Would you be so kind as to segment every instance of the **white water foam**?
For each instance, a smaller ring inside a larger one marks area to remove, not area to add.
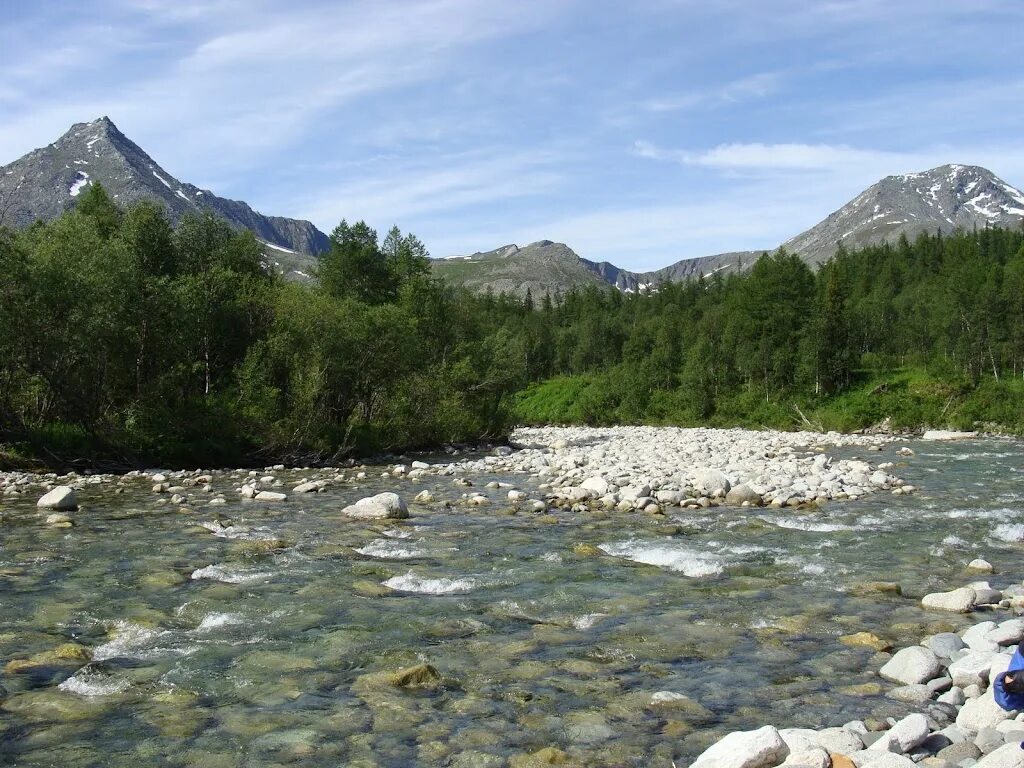
[[[214,564],[194,571],[191,575],[192,580],[208,579],[225,583],[240,584],[256,582],[267,578],[267,574],[255,572],[251,570],[219,564]]]
[[[577,617],[572,620],[573,627],[578,630],[584,630],[589,629],[595,625],[600,619],[605,618],[608,614],[600,613],[592,613]]]
[[[1017,542],[1024,541],[1024,524],[1017,523],[1013,524],[1006,523],[996,526],[992,533],[992,537],[997,540],[1007,542]]]
[[[136,657],[140,650],[152,645],[154,641],[168,635],[167,631],[145,627],[141,625],[117,619],[112,626],[113,639],[93,649],[92,658],[96,661],[119,657]]]
[[[205,632],[228,626],[241,624],[245,622],[245,618],[241,614],[233,613],[213,613],[206,616],[195,630],[197,632]]]
[[[761,517],[762,520],[778,527],[794,530],[798,530],[823,533],[843,531],[854,531],[859,529],[855,526],[846,525],[837,523],[814,522],[816,521],[797,518],[777,518]]]
[[[373,557],[383,559],[406,559],[422,557],[426,554],[423,551],[415,548],[397,545],[386,539],[377,539],[362,547],[353,549],[354,551],[365,556]]]
[[[693,578],[715,575],[723,572],[725,565],[722,559],[714,555],[680,546],[669,546],[662,543],[629,540],[621,542],[600,545],[599,549],[614,557],[620,557],[641,563],[663,567]]]
[[[412,531],[395,528],[390,529],[381,530],[381,535],[382,535],[388,538],[397,539],[409,539],[412,535]]]
[[[251,528],[247,526],[232,525],[224,526],[218,521],[200,521],[199,525],[205,528],[218,537],[228,539],[259,540],[270,540],[278,537],[269,529],[264,527]]]
[[[404,575],[393,577],[383,582],[383,585],[397,591],[439,595],[469,592],[479,585],[475,579],[466,577],[456,578],[425,578],[411,571]]]
[[[106,696],[123,692],[130,687],[130,683],[127,679],[114,677],[84,668],[62,682],[57,688],[62,691],[86,697]]]

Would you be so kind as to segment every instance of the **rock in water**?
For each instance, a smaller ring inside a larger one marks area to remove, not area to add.
[[[38,500],[37,507],[42,508],[52,509],[60,511],[76,511],[79,507],[76,495],[73,489],[67,486],[58,486],[47,493]]]
[[[440,683],[441,677],[437,670],[430,664],[421,664],[416,666],[400,670],[394,673],[390,680],[391,684],[396,687],[409,688],[425,688],[434,687]]]
[[[267,501],[278,502],[287,500],[287,495],[283,493],[270,491],[260,491],[255,496],[255,500],[260,501]]]
[[[970,612],[976,603],[976,595],[973,589],[964,587],[947,592],[926,594],[921,603],[924,608],[963,613]]]
[[[941,665],[935,654],[929,649],[917,646],[912,646],[900,650],[880,669],[879,673],[883,678],[908,685],[924,683],[938,675],[941,670]]]
[[[772,726],[765,726],[757,730],[732,732],[706,750],[691,764],[691,768],[767,768],[777,765],[789,755],[789,748],[783,740],[777,729]]]
[[[747,484],[740,484],[728,491],[725,498],[726,503],[732,505],[741,505],[746,502],[754,506],[760,506],[762,499],[761,495],[754,491]]]
[[[342,514],[351,517],[362,519],[404,519],[409,517],[407,506],[398,494],[388,492],[384,492],[371,497],[362,498],[354,504],[346,507],[342,510]]]

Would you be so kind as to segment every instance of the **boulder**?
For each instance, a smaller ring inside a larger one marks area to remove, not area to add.
[[[728,490],[725,499],[727,504],[739,506],[745,503],[755,506],[759,506],[762,502],[762,496],[745,484],[740,484]]]
[[[384,492],[371,497],[362,498],[354,504],[346,507],[341,511],[343,515],[360,519],[404,519],[409,517],[407,506],[398,494],[388,492]]]
[[[975,768],[1024,768],[1024,751],[1018,743],[1007,744],[984,756],[975,764]]]
[[[953,654],[965,647],[963,640],[956,633],[948,632],[944,632],[931,636],[927,641],[927,646],[939,657],[945,659],[953,658]]]
[[[318,492],[326,486],[326,482],[321,480],[309,481],[298,484],[292,489],[294,493],[313,493]]]
[[[714,469],[700,469],[694,472],[693,479],[693,483],[694,487],[707,493],[720,489],[727,492],[731,489],[731,485],[725,474],[718,470]]]
[[[993,565],[989,562],[983,559],[978,558],[971,561],[967,566],[967,569],[981,572],[992,573],[994,569]]]
[[[788,756],[790,751],[777,729],[772,726],[765,726],[756,730],[732,732],[706,750],[691,764],[691,768],[768,768],[776,766]]]
[[[1002,622],[986,636],[999,646],[1015,645],[1024,640],[1024,619],[1017,619],[1006,620]]]
[[[970,584],[968,588],[972,589],[975,593],[975,605],[990,605],[999,603],[1002,599],[1002,592],[991,587],[989,582],[980,581]]]
[[[784,762],[781,764],[781,768],[831,768],[832,762],[828,752],[821,748],[812,748],[798,752],[791,752]]]
[[[948,670],[954,686],[963,688],[973,684],[982,684],[987,680],[993,664],[1001,659],[1001,654],[986,651],[973,651],[963,656],[950,664]]]
[[[601,477],[595,476],[587,479],[579,485],[580,487],[593,492],[598,497],[604,496],[608,493],[610,487],[608,481]]]
[[[928,737],[930,732],[927,719],[923,714],[914,713],[897,722],[888,732],[890,738],[895,738],[901,751],[905,753],[922,743]]]
[[[966,701],[962,707],[956,719],[956,724],[961,730],[975,735],[984,728],[993,728],[1002,722],[1011,718],[1014,713],[1002,709],[995,701],[991,690],[974,699]]]
[[[879,673],[883,678],[908,685],[926,682],[939,674],[941,670],[941,665],[935,654],[929,649],[917,645],[899,650],[881,669]]]
[[[258,501],[279,502],[287,500],[287,495],[281,492],[265,491],[261,491],[256,494],[254,498]]]
[[[974,589],[964,587],[947,592],[926,594],[922,600],[922,608],[962,613],[966,613],[972,610],[976,603],[977,598]]]
[[[75,491],[67,486],[59,486],[54,488],[41,497],[37,502],[37,508],[51,509],[59,511],[76,511],[79,507]]]

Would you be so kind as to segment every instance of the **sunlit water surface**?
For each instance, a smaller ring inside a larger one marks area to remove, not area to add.
[[[894,447],[864,457],[897,463],[896,473],[921,491],[905,498],[884,493],[815,510],[711,509],[652,517],[636,513],[513,513],[494,489],[488,507],[451,506],[467,491],[448,478],[362,481],[273,504],[236,500],[237,478],[219,474],[213,483],[230,501],[219,508],[190,503],[191,513],[158,503],[147,482],[133,481],[120,496],[108,485],[86,488],[74,529],[47,528],[32,498],[3,502],[0,547],[0,660],[6,665],[75,641],[91,650],[93,662],[65,660],[5,672],[0,680],[0,763],[23,766],[506,765],[544,747],[556,747],[587,766],[683,764],[723,732],[763,724],[815,727],[906,710],[869,687],[882,660],[870,650],[840,644],[839,636],[867,629],[901,646],[973,619],[920,611],[919,595],[966,584],[965,563],[980,555],[995,564],[994,587],[1024,579],[1024,445],[990,440],[947,444],[913,443],[917,455],[903,459]],[[378,524],[346,520],[338,511],[359,497],[393,489],[409,499],[426,487],[441,503],[411,506],[412,519]],[[444,684],[425,690],[395,689],[366,674],[406,668],[425,661],[438,669]],[[540,495],[529,477],[471,476],[476,491],[495,479]],[[650,706],[658,690],[685,694],[701,705]],[[903,595],[864,589],[865,582],[899,582]],[[306,473],[278,473],[288,486]]]

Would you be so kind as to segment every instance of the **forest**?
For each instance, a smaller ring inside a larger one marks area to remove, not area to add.
[[[55,466],[80,461],[177,466],[334,461],[343,457],[502,437],[515,423],[640,423],[854,430],[888,420],[893,428],[947,425],[1021,432],[1024,422],[1024,233],[997,229],[930,235],[838,254],[815,274],[797,256],[781,251],[764,255],[746,272],[661,286],[641,296],[593,288],[552,296],[475,295],[432,278],[426,249],[416,237],[392,228],[382,240],[365,222],[338,225],[313,286],[284,281],[265,269],[262,244],[210,215],[196,215],[173,226],[159,206],[144,202],[121,211],[98,183],[84,191],[76,208],[52,222],[0,233],[0,463],[39,462]]]

